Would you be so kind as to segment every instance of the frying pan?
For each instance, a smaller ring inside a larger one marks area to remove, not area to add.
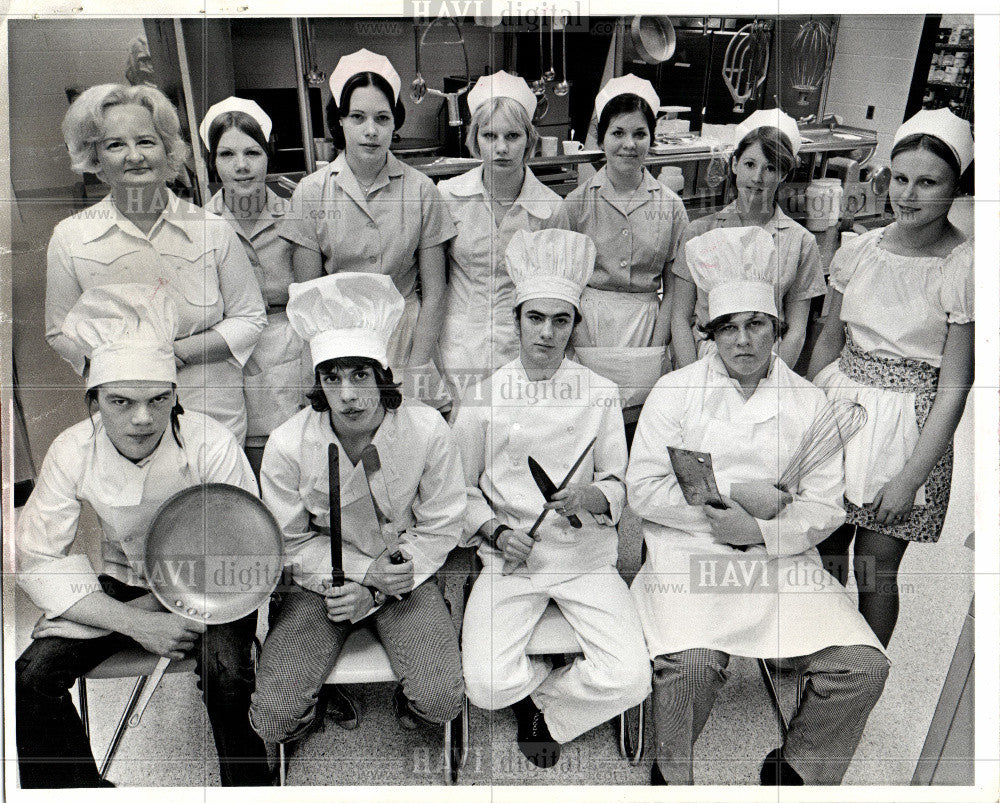
[[[266,602],[277,585],[284,565],[284,545],[281,530],[272,514],[257,497],[239,487],[219,483],[192,486],[173,495],[158,510],[147,536],[144,561],[145,576],[153,594],[166,609],[187,619],[209,625],[229,623],[247,616]],[[146,685],[128,724],[132,726],[137,724],[171,659],[162,656]]]

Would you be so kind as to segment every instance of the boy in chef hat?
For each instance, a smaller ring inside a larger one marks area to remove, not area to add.
[[[70,428],[56,438],[45,457],[38,483],[18,519],[15,544],[18,583],[45,614],[33,631],[34,641],[17,662],[17,739],[22,787],[112,786],[100,778],[81,721],[68,701],[68,689],[76,679],[121,649],[140,647],[177,660],[194,650],[200,682],[218,750],[222,785],[269,785],[265,748],[246,720],[255,675],[250,650],[256,628],[256,614],[234,623],[205,627],[164,610],[150,595],[143,569],[145,535],[162,503],[179,491],[202,482],[233,484],[257,495],[256,483],[247,461],[229,430],[199,413],[183,412],[176,402],[176,371],[173,347],[178,315],[170,295],[144,284],[98,286],[84,291],[63,322],[62,333],[86,358],[87,400],[97,415]],[[80,521],[81,501],[91,505],[100,524],[103,571],[99,577],[85,554],[69,554]]]
[[[698,360],[659,379],[645,403],[634,438],[627,477],[629,506],[641,517],[647,556],[632,585],[653,666],[653,705],[657,747],[651,783],[694,784],[692,751],[726,677],[730,655],[783,660],[808,679],[800,706],[790,722],[784,744],[766,757],[759,775],[763,785],[838,784],[846,773],[869,714],[880,696],[889,666],[880,643],[849,596],[825,571],[815,546],[843,522],[843,462],[839,454],[812,469],[789,494],[774,486],[805,434],[826,409],[825,393],[794,373],[773,352],[780,332],[774,286],[775,255],[771,235],[757,227],[720,228],[690,239],[686,248],[694,281],[708,290],[709,322],[705,327],[716,348]],[[668,446],[709,453],[724,508],[688,503]],[[662,577],[686,578],[675,587],[657,582]],[[740,572],[738,584],[726,581]]]
[[[521,345],[520,356],[468,392],[455,423],[469,500],[465,523],[465,543],[478,546],[484,566],[467,603],[463,631],[463,657],[468,697],[475,705],[492,710],[512,705],[517,722],[517,745],[529,762],[548,769],[558,761],[560,745],[644,700],[650,689],[650,671],[638,619],[625,584],[615,569],[618,539],[615,527],[625,503],[622,479],[627,457],[618,389],[564,356],[571,332],[580,318],[580,296],[595,264],[596,248],[586,235],[555,229],[515,233],[506,251],[507,266],[516,286],[516,315]],[[550,601],[557,604],[577,634],[584,654],[568,667],[554,672],[543,657],[527,656],[525,646]],[[532,457],[556,484],[566,480],[565,488],[545,497],[534,479],[527,458]],[[543,510],[549,514],[533,528]]]
[[[415,728],[417,721],[448,722],[460,713],[464,692],[456,631],[438,585],[432,579],[460,538],[465,501],[459,457],[448,426],[438,412],[416,400],[403,401],[386,356],[389,342],[405,304],[389,276],[343,272],[290,286],[287,313],[293,329],[309,344],[316,383],[309,396],[311,404],[272,432],[265,449],[261,470],[262,497],[286,535],[286,552],[298,593],[287,593],[262,649],[259,680],[251,708],[251,723],[265,741],[283,743],[301,738],[316,718],[320,691],[355,623],[366,616],[380,637],[401,682],[392,700],[402,725]],[[331,588],[331,556],[328,445],[338,445],[344,585]],[[376,470],[361,454],[374,445],[381,465]],[[388,543],[395,539],[404,561],[394,564]]]

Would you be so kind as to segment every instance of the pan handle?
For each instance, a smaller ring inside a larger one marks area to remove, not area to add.
[[[128,721],[128,726],[131,727],[138,725],[145,710],[148,704],[171,660],[169,657],[161,657],[152,673],[148,678],[140,698],[134,711]]]

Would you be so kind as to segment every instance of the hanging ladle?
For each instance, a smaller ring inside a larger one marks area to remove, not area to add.
[[[556,77],[556,73],[553,62],[554,60],[554,28],[555,20],[554,16],[550,20],[550,44],[549,42],[550,50],[550,64],[549,69],[544,72],[542,76],[546,82],[550,82],[554,81]]]
[[[531,89],[538,99],[540,103],[544,99],[546,92],[545,80],[543,76],[531,82]],[[544,63],[543,38],[543,31],[540,22],[539,33],[539,69],[541,70]],[[540,115],[536,115],[536,119],[540,119]]]
[[[565,96],[569,93],[570,87],[567,77],[566,60],[566,28],[567,18],[561,18],[562,28],[562,80],[556,84],[553,91],[556,96]]]

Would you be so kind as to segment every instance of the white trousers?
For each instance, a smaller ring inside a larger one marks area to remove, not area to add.
[[[463,629],[462,657],[468,698],[475,706],[491,710],[505,707],[529,695],[544,714],[551,735],[563,744],[643,701],[651,690],[651,667],[640,623],[628,587],[612,565],[594,572],[557,579],[547,576],[543,585],[524,573],[505,576],[486,568],[477,580],[466,607]],[[570,664],[553,671],[543,656],[527,656],[525,650],[534,628],[552,599],[575,631],[584,653]]]

